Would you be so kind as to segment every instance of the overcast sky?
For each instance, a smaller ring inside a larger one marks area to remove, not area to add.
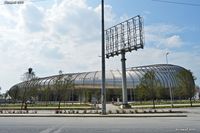
[[[31,1],[26,0],[24,4],[20,5],[4,5],[4,0],[0,0],[0,85],[2,88],[2,92],[4,92],[17,83],[21,82],[21,75],[27,71],[29,67],[32,67],[38,77],[48,76],[57,74],[60,69],[65,73],[101,70],[101,57],[101,47],[100,0],[37,0]],[[145,48],[126,54],[127,60],[127,67],[156,64],[161,64],[166,63],[165,53],[169,51],[168,59],[170,64],[178,65],[190,69],[197,78],[196,83],[200,85],[200,10],[200,1],[194,0],[170,0],[168,1],[182,2],[182,4],[169,3],[152,0],[105,0],[105,29],[111,26],[134,16],[139,15],[143,16],[145,24]],[[121,69],[120,57],[113,57],[106,61],[106,69]]]

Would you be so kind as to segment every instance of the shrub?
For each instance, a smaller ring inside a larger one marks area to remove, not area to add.
[[[131,110],[129,110],[129,113],[131,114],[135,113]]]
[[[123,112],[121,113],[126,114],[126,111],[124,110],[121,111]]]
[[[98,114],[99,113],[97,109],[95,112],[95,114]]]
[[[116,113],[119,114],[121,112],[118,110],[116,110]]]
[[[143,113],[147,113],[147,111],[145,110],[143,110]]]
[[[62,111],[60,110],[56,110],[55,113],[58,114],[62,114]]]
[[[168,111],[171,113],[174,111],[170,110]]]
[[[71,110],[71,113],[74,114],[76,112],[73,110]]]
[[[92,110],[88,110],[90,111],[87,113],[92,114]]]
[[[56,110],[55,113],[58,114],[59,112],[59,110]]]
[[[149,110],[149,113],[152,113],[152,110]]]
[[[110,110],[109,109],[108,114],[112,114],[112,111]]]
[[[138,113],[138,110],[136,109],[133,111],[136,113]]]
[[[87,110],[85,110],[84,109],[83,114],[86,114],[87,112]]]

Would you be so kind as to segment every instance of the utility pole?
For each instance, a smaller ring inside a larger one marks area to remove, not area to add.
[[[105,115],[106,113],[106,96],[105,81],[105,48],[104,33],[104,0],[102,0],[101,3],[101,10],[102,8],[101,12],[102,11],[101,15],[102,19],[101,17],[102,23],[102,56],[101,54],[102,60],[102,83],[101,88],[102,86],[101,91],[101,97],[102,111],[102,115]]]

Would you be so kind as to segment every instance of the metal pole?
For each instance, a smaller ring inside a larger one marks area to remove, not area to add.
[[[168,65],[168,60],[167,55],[168,57],[169,52],[167,52],[166,55],[166,62]]]
[[[127,99],[127,91],[126,76],[126,64],[125,51],[122,51],[121,56],[122,70],[122,94],[123,102],[122,100],[123,105],[122,106],[124,107],[128,104]]]
[[[102,111],[102,115],[105,115],[106,113],[106,97],[105,82],[105,49],[104,34],[104,0],[101,1],[102,13],[102,56],[101,54],[102,60],[102,82],[101,95]]]
[[[173,103],[172,94],[172,90],[170,85],[169,84],[170,96],[171,106],[173,109]]]

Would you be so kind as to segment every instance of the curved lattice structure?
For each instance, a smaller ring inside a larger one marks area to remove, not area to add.
[[[76,92],[78,96],[76,97],[81,97],[80,94],[82,95],[84,90],[95,90],[92,92],[95,93],[94,91],[98,91],[100,98],[101,80],[101,71],[94,71],[94,72],[72,73],[60,75],[51,76],[47,77],[34,79],[14,85],[10,90],[11,91],[18,89],[22,91],[23,90],[28,88],[29,89],[38,89],[42,90],[44,88],[51,89],[55,89],[55,84],[57,79],[59,78],[59,79],[63,85],[67,83],[66,79],[70,77],[70,78],[73,83],[73,92]],[[158,65],[153,65],[136,67],[128,68],[126,72],[127,78],[127,86],[129,98],[129,100],[134,100],[130,98],[134,96],[133,92],[135,88],[139,85],[141,80],[146,73],[150,71],[153,71],[155,75],[155,80],[160,81],[156,83],[160,86],[164,88],[170,88],[174,89],[178,87],[180,81],[176,78],[178,78],[177,75],[182,71],[186,71],[190,73],[189,71],[182,67],[174,65],[168,64],[156,64]],[[122,86],[122,78],[121,71],[117,70],[111,70],[106,72],[106,89],[109,90],[113,90],[109,93],[113,94],[115,89],[120,90],[121,90]],[[187,77],[190,83],[194,84],[194,81],[191,74],[191,76]]]

